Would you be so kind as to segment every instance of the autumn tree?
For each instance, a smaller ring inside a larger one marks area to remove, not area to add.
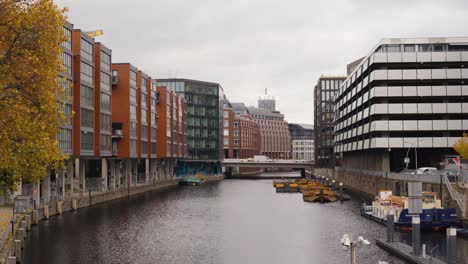
[[[58,147],[56,136],[65,120],[59,101],[63,101],[65,94],[60,84],[59,76],[62,70],[61,54],[62,50],[61,43],[65,40],[63,30],[64,10],[58,8],[52,0],[0,0],[0,185],[12,187],[17,182],[21,180],[32,182],[37,182],[47,174],[47,168],[57,169],[61,167],[65,158]]]
[[[453,147],[464,159],[468,159],[468,134],[464,133],[463,137],[458,140],[454,145]]]

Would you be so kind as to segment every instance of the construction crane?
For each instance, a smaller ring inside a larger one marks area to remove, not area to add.
[[[99,30],[90,31],[86,32],[87,35],[94,38],[95,37],[103,35],[104,33],[102,29],[97,29]]]

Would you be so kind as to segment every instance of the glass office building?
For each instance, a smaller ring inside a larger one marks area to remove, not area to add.
[[[165,87],[169,90],[183,96],[187,102],[187,124],[188,154],[188,160],[211,161],[218,161],[222,159],[223,139],[222,135],[223,105],[222,99],[224,96],[222,86],[216,83],[185,79],[157,79],[157,87]]]

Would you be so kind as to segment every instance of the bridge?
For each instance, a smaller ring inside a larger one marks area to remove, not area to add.
[[[273,168],[282,168],[305,169],[309,169],[314,167],[314,161],[294,160],[285,160],[287,159],[274,160],[270,159],[266,160],[244,159],[225,159],[221,162],[223,167],[228,167],[251,168],[264,168],[268,167]]]

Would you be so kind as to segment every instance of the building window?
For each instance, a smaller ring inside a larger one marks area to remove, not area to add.
[[[103,93],[101,93],[101,111],[111,112],[111,108],[110,95]]]
[[[131,155],[136,155],[137,149],[137,140],[130,140],[130,147]]]
[[[111,132],[111,117],[110,115],[101,113],[101,131],[104,132]]]
[[[101,135],[101,151],[105,151],[110,152],[111,150],[111,136],[109,135]]]
[[[224,125],[225,129],[227,127],[229,127],[229,121],[228,120],[224,120]]]
[[[110,75],[106,73],[101,71],[101,76],[100,85],[101,91],[111,92],[110,91]]]
[[[223,132],[224,136],[228,136],[229,134],[229,130],[228,129],[224,129],[224,134]]]
[[[147,110],[145,109],[141,109],[141,122],[146,124],[147,122]]]
[[[130,71],[130,86],[134,87],[135,89],[137,86],[136,81],[137,77],[137,73],[133,71]],[[136,89],[135,90],[136,92]]]
[[[141,128],[142,129],[141,133],[141,137],[146,139],[147,137],[148,139],[148,127],[146,125],[142,125]]]
[[[239,123],[238,122],[234,122],[233,125],[234,128],[238,128],[239,127]]]
[[[234,139],[234,145],[239,145],[239,140],[238,139]]]
[[[82,108],[81,111],[81,125],[82,127],[93,128],[94,115],[94,111]]]
[[[157,137],[157,132],[156,128],[153,128],[152,126],[151,131],[151,139],[154,139],[154,141]]]
[[[130,125],[130,136],[133,137],[137,137],[137,123],[133,122],[131,122]]]
[[[234,137],[238,137],[239,136],[239,132],[240,131],[236,130],[234,132]]]
[[[156,154],[157,150],[156,152],[156,143],[152,142],[151,145],[151,152],[152,154]]]
[[[63,29],[66,40],[63,42],[62,43],[62,47],[66,49],[71,50],[72,48],[72,31],[69,29],[64,27]]]
[[[142,141],[142,147],[141,145],[142,149],[142,154],[148,154],[148,145],[147,141]]]
[[[68,75],[72,75],[72,57],[71,55],[66,53],[62,53],[63,65],[65,66],[66,72]]]
[[[134,105],[130,105],[130,118],[133,120],[137,120],[137,107]]]
[[[81,103],[82,107],[83,105],[87,106],[94,107],[94,89],[84,85],[81,85]]]
[[[82,130],[81,135],[81,149],[84,150],[92,151],[93,149],[93,133],[87,132],[83,132]]]
[[[229,116],[229,115],[228,111],[224,111],[223,116],[224,118],[228,118]]]
[[[141,107],[143,108],[147,108],[147,94],[141,93]]]
[[[81,39],[81,56],[89,61],[93,62],[93,45],[87,41],[83,39]]]
[[[224,145],[229,145],[229,139],[226,137],[224,137]]]
[[[404,52],[415,52],[416,50],[415,45],[404,45]]]
[[[71,150],[72,148],[72,133],[71,129],[61,128],[59,134],[57,134],[58,145],[61,150]]]
[[[130,102],[136,104],[137,104],[137,89],[135,88],[131,88],[130,91]]]
[[[100,56],[101,58],[101,69],[107,72],[110,72],[111,70],[111,56],[108,54],[102,51],[101,52]]]
[[[151,124],[156,126],[157,124],[156,117],[156,113],[151,113]]]

